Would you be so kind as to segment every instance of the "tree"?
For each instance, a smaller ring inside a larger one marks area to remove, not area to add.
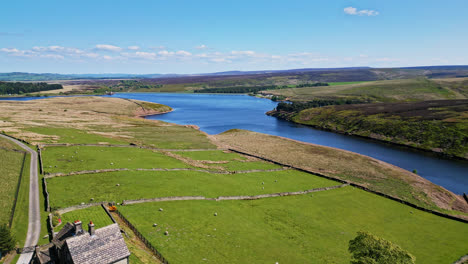
[[[397,245],[391,242],[366,232],[358,232],[358,235],[352,240],[350,240],[348,249],[352,256],[351,264],[415,264],[415,257],[408,252]]]
[[[0,255],[3,255],[9,252],[15,248],[15,246],[16,242],[14,238],[11,234],[10,229],[4,224],[0,226]]]

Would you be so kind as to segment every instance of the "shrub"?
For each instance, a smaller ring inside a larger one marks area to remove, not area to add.
[[[391,242],[366,232],[358,232],[358,235],[352,240],[350,240],[348,249],[352,256],[351,264],[415,264],[415,257],[397,245]]]

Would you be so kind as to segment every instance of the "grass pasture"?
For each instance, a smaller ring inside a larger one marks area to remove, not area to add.
[[[265,199],[250,201],[184,201],[149,203],[124,206],[118,208],[162,254],[170,263],[345,263],[349,263],[350,256],[347,250],[349,240],[355,237],[357,231],[367,231],[393,242],[415,255],[418,263],[428,264],[451,263],[466,253],[468,225],[416,210],[396,202],[350,187],[306,195]],[[163,234],[166,230],[170,233],[167,237]],[[157,223],[158,227],[152,227],[153,223]]]
[[[109,137],[87,132],[82,130],[72,128],[54,127],[30,127],[25,130],[41,135],[37,139],[38,142],[49,144],[52,143],[59,143],[82,144],[129,144],[125,140]]]
[[[228,171],[239,171],[258,170],[262,170],[279,169],[282,167],[277,165],[259,160],[247,160],[247,158],[239,154],[232,152],[227,152],[219,150],[215,150],[211,151],[187,151],[173,152],[176,154],[188,158],[202,162],[213,167],[221,167]]]
[[[107,226],[107,225],[114,224],[110,218],[101,206],[94,206],[69,212],[61,215],[62,224],[60,226],[56,227],[54,231],[57,232],[62,229],[67,222],[73,223],[74,221],[79,220],[82,222],[83,229],[87,231],[88,229],[88,224],[91,220],[94,224],[96,229]]]
[[[202,161],[223,161],[242,160],[246,160],[246,158],[241,155],[238,154],[233,152],[227,152],[220,150],[211,150],[209,151],[176,151],[174,152],[175,154],[195,160]]]
[[[341,184],[309,174],[293,170],[245,173],[233,174],[215,174],[202,172],[186,171],[124,171],[94,174],[86,174],[51,178],[47,180],[49,196],[52,208],[62,208],[79,204],[83,202],[88,203],[93,197],[95,202],[106,201],[122,202],[122,200],[176,196],[201,196],[210,197],[244,195],[254,195],[292,191],[298,191],[338,185]]]
[[[22,152],[18,152],[7,149],[0,148],[0,180],[1,184],[0,193],[0,224],[8,224],[8,220],[9,221],[17,187],[23,161],[24,154]],[[0,142],[6,141],[6,139],[0,138]],[[1,143],[5,145],[8,143]]]
[[[279,169],[283,168],[280,166],[275,164],[262,161],[240,161],[234,160],[226,163],[214,164],[213,165],[213,166],[222,167],[226,169],[228,171],[240,171],[259,170],[264,170]]]
[[[125,168],[132,169],[141,168],[145,169],[158,168],[187,168],[192,167],[183,162],[153,150],[130,147],[106,147],[86,146],[52,147],[51,146],[43,149],[42,153],[44,165],[44,171],[47,173],[56,173],[58,172],[67,173],[75,171]]]
[[[360,184],[372,189],[430,209],[440,210],[438,208],[453,210],[457,210],[461,212],[468,212],[468,207],[465,201],[459,196],[455,195],[419,176],[397,167],[356,153],[331,148],[253,132],[233,129],[215,136],[221,143],[230,145],[232,148],[255,154],[278,162]]]

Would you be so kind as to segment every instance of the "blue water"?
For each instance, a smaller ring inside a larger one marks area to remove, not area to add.
[[[265,115],[266,112],[275,108],[276,103],[266,99],[262,99],[244,95],[196,94],[135,93],[119,93],[112,96],[123,98],[134,99],[164,104],[172,107],[174,111],[166,114],[147,117],[151,119],[155,119],[178,124],[195,124],[202,130],[210,134],[217,134],[233,128],[243,129],[280,136],[311,143],[343,149],[369,156],[389,163],[411,171],[415,168],[421,176],[458,194],[468,193],[468,162],[448,159],[435,154],[361,138],[343,135],[319,130],[285,121]]]

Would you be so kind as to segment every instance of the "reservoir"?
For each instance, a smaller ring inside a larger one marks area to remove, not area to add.
[[[258,98],[246,95],[210,94],[164,93],[116,93],[113,97],[132,99],[160,103],[172,107],[174,111],[160,115],[148,116],[147,119],[154,119],[183,125],[190,124],[199,126],[201,130],[209,134],[217,134],[233,128],[243,129],[290,138],[295,140],[347,150],[372,157],[411,171],[416,169],[420,176],[457,194],[468,193],[468,161],[454,160],[432,153],[394,145],[373,140],[350,136],[324,131],[282,120],[264,114],[275,108],[277,104],[270,100]],[[42,99],[45,97],[25,97],[11,98],[5,97],[0,100],[27,100]]]
[[[233,128],[244,129],[267,134],[280,136],[311,143],[347,150],[369,156],[389,163],[411,171],[416,169],[419,175],[457,194],[468,192],[468,162],[449,159],[436,154],[393,145],[372,140],[324,131],[282,120],[264,114],[275,108],[277,103],[270,100],[245,95],[166,93],[116,93],[114,97],[140,100],[159,103],[172,107],[175,111],[165,114],[146,117],[150,119],[155,119],[184,125],[191,124],[199,126],[201,130],[209,134],[217,134]]]

